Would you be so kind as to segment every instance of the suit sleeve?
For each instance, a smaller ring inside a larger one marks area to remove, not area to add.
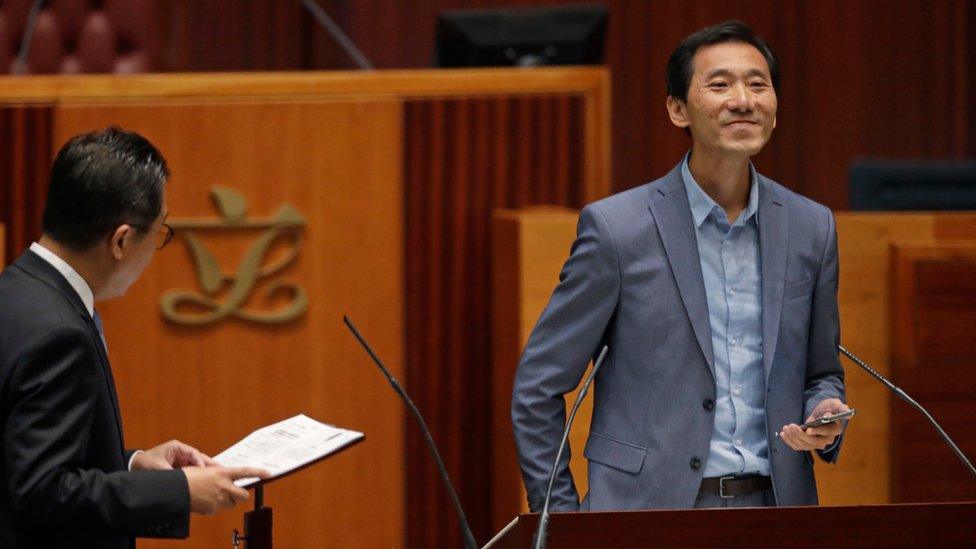
[[[835,220],[828,210],[826,214],[828,231],[819,273],[812,297],[811,321],[806,378],[804,418],[808,417],[820,402],[830,397],[845,401],[844,372],[839,360],[838,347],[840,341],[837,293],[838,285],[838,256]],[[827,451],[817,452],[826,462],[835,463],[838,457],[843,435]]]
[[[189,529],[189,490],[183,471],[108,472],[84,467],[98,391],[98,383],[104,383],[91,335],[78,327],[62,326],[25,345],[10,380],[10,413],[3,429],[6,470],[11,509],[25,524],[68,533],[91,533],[133,536],[186,537]]]
[[[556,456],[566,420],[564,395],[578,386],[589,362],[597,352],[618,302],[620,286],[619,264],[608,225],[600,212],[590,205],[581,212],[575,243],[560,275],[560,281],[530,336],[515,375],[512,405],[512,420],[521,469],[531,510],[539,511],[543,505],[551,468]],[[579,509],[579,496],[569,469],[570,453],[567,447],[558,466],[550,506],[551,510],[572,511]]]

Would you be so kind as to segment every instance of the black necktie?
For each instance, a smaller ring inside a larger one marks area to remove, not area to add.
[[[99,335],[103,344],[104,349],[107,355],[107,344],[103,329],[103,325],[101,317],[98,311],[96,309],[93,313],[93,319],[97,329]]]

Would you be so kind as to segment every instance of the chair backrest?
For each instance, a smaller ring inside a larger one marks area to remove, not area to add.
[[[131,73],[158,70],[163,19],[159,10],[159,0],[48,0],[39,12],[24,72],[34,74]],[[33,0],[0,0],[0,72],[9,73],[13,72]]]
[[[947,210],[976,210],[976,160],[961,161],[905,160],[860,160],[852,163],[849,170],[850,209],[857,211],[886,210],[917,210],[924,211]]]

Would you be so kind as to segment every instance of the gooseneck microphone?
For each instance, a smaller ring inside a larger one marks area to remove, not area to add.
[[[541,513],[533,547],[537,549],[545,548],[549,519],[549,507],[556,473],[561,457],[566,445],[571,428],[577,412],[594,378],[608,353],[608,346],[604,345],[601,350],[590,373],[586,379],[577,397],[566,423],[560,444],[551,470],[543,508]]]
[[[952,440],[929,412],[902,390],[842,346],[838,345],[839,351],[883,384],[895,394],[922,414],[931,424],[945,443],[949,446],[964,465],[975,477],[976,475],[976,468],[962,451]]]
[[[434,458],[440,474],[454,505],[461,528],[465,549],[477,549],[477,545],[462,508],[457,494],[450,480],[446,469],[428,428],[421,414],[404,389],[384,365],[347,316],[343,315],[343,321],[358,341],[381,371],[395,391],[405,403],[413,416],[419,424],[426,442]]]
[[[323,8],[314,0],[299,0],[325,30],[332,37],[355,63],[359,69],[366,70],[372,70],[374,67],[365,56],[356,46],[353,42],[329,16]]]
[[[25,73],[31,44],[37,25],[37,21],[41,10],[46,0],[35,0],[29,12],[21,42],[13,69],[13,74],[20,75]]]

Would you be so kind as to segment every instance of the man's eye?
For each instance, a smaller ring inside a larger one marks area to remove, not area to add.
[[[769,87],[767,83],[763,81],[758,81],[750,83],[750,87],[754,88],[755,89],[764,89]]]
[[[728,87],[728,84],[725,82],[713,82],[709,84],[708,83],[708,87],[712,89],[724,89]]]

